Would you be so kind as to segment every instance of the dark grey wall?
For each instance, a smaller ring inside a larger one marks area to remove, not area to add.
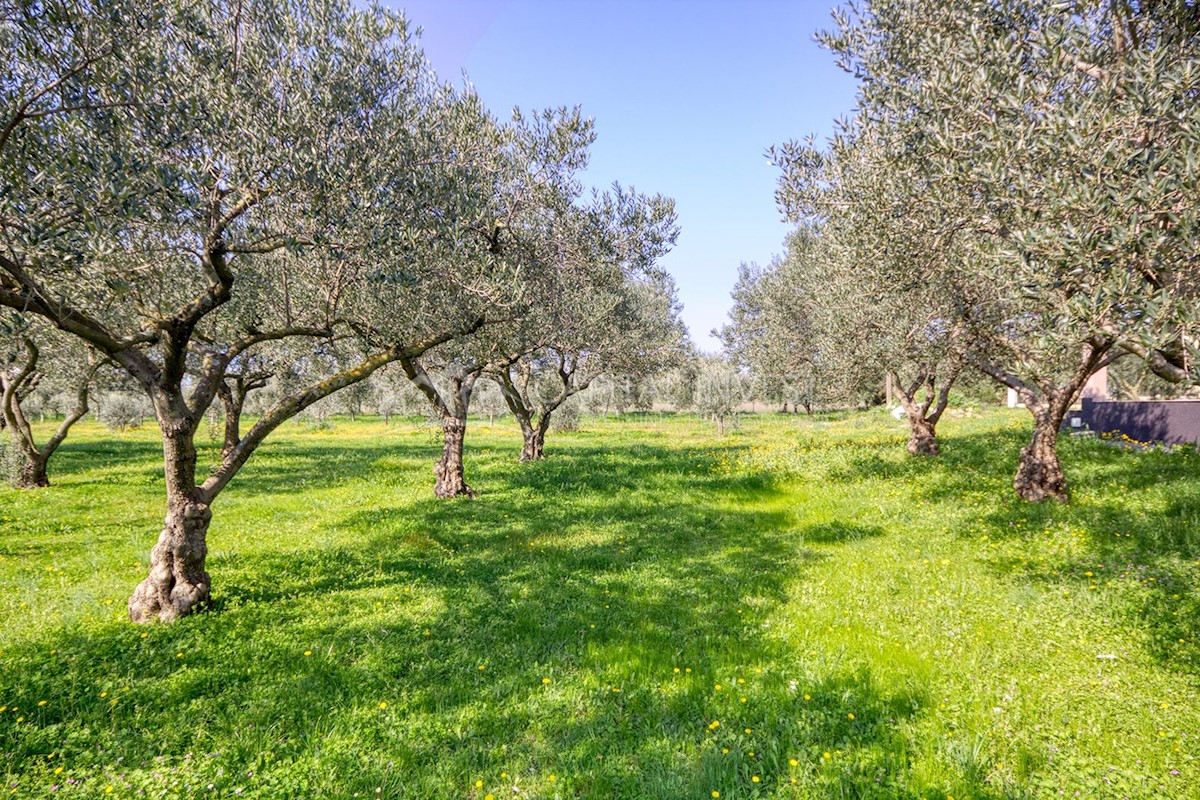
[[[1087,426],[1098,433],[1118,433],[1140,442],[1162,442],[1170,444],[1200,443],[1200,400],[1142,401],[1100,401],[1084,398],[1082,402],[1082,411],[1079,415]]]

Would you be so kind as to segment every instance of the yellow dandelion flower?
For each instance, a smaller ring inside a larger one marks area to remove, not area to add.
[[[484,800],[494,800],[494,795],[490,794],[486,794]]]
[[[484,784],[482,780],[476,780],[475,785],[476,788],[482,788]]]
[[[719,798],[720,796],[720,792],[714,789],[711,793],[711,797],[714,798]]]
[[[690,668],[685,668],[685,673],[689,673],[689,675],[692,671],[692,669]]]
[[[828,760],[832,757],[829,751],[825,751],[823,754],[823,759]]]
[[[557,776],[555,774],[551,774],[547,777],[550,782],[554,782],[557,780]]]
[[[304,656],[306,656],[307,657],[312,655],[312,651],[311,650],[308,650],[304,651]]]
[[[757,775],[753,775],[751,779],[753,783],[759,783],[761,778]]]
[[[852,713],[848,713],[848,718],[849,720],[853,720],[855,719],[855,715]]]
[[[806,693],[804,696],[804,698],[806,701],[811,700],[811,695]]]
[[[386,709],[388,705],[386,701],[380,701],[378,705],[379,709]]]
[[[714,690],[719,692],[722,688],[721,684],[715,684],[714,686]]]
[[[752,729],[748,727],[744,729],[744,731],[746,734],[750,734],[752,733]]]
[[[789,760],[789,765],[794,767],[799,765],[798,764],[798,760],[794,758],[790,759]]]
[[[543,677],[542,679],[542,683],[545,684],[550,684],[551,682],[551,678],[547,677]]]
[[[505,779],[508,777],[508,773],[506,771],[502,771],[500,774],[501,779]]]
[[[40,707],[44,706],[48,703],[47,702],[46,700],[41,700],[36,704]]]
[[[680,673],[680,668],[676,667],[673,669],[674,673]]]
[[[478,665],[478,670],[480,671],[484,671],[487,667],[483,664],[479,664],[481,665]]]
[[[714,720],[708,725],[709,729],[715,729],[719,727],[720,723],[718,720]]]
[[[745,697],[741,697],[740,700],[740,702],[745,703],[749,700]]]

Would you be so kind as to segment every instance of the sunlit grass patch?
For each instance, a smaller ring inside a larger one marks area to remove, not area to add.
[[[880,412],[817,420],[773,415],[750,417],[722,440],[695,418],[658,415],[593,421],[577,433],[551,436],[545,463],[519,466],[516,430],[481,425],[468,436],[467,479],[481,491],[478,501],[435,502],[430,495],[436,442],[424,426],[364,420],[314,432],[292,425],[260,452],[217,504],[210,540],[215,609],[175,625],[135,627],[124,621],[124,600],[141,577],[162,517],[162,475],[153,430],[115,437],[87,425],[67,444],[51,490],[0,495],[0,749],[6,789],[22,796],[438,797],[878,797],[882,798],[1185,797],[1196,795],[1200,700],[1197,690],[1200,486],[1195,452],[1120,452],[1094,442],[1066,440],[1062,449],[1074,499],[1070,506],[1030,506],[1011,499],[1009,484],[1027,422],[1009,412],[945,420],[942,458],[916,461],[903,452],[904,427]]]

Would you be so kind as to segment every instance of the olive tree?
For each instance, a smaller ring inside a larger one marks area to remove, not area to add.
[[[559,108],[528,115],[517,110],[506,132],[507,171],[498,183],[504,215],[493,225],[494,245],[504,244],[504,258],[522,275],[519,291],[498,299],[491,309],[497,322],[467,339],[448,343],[421,355],[398,359],[403,372],[426,397],[443,429],[443,450],[435,466],[435,497],[475,496],[465,480],[463,451],[471,401],[480,376],[503,369],[538,345],[530,342],[540,312],[551,305],[557,309],[563,298],[563,287],[570,286],[576,292],[590,291],[608,278],[604,265],[573,256],[587,246],[591,228],[575,224],[585,212],[575,204],[579,195],[578,171],[586,164],[588,147],[594,139],[593,124],[576,109]],[[440,383],[430,376],[435,373],[442,377]]]
[[[149,397],[162,435],[167,497],[166,524],[151,554],[150,572],[128,602],[132,620],[175,619],[206,603],[212,594],[205,559],[212,503],[268,435],[287,419],[387,364],[479,328],[488,299],[518,280],[496,256],[493,153],[502,136],[475,96],[437,83],[401,17],[377,8],[359,10],[340,0],[246,0],[234,5],[118,0],[117,6],[61,2],[25,5],[0,20],[0,45],[17,56],[0,70],[0,304],[43,318],[119,364]],[[196,431],[234,364],[268,342],[324,340],[352,335],[360,351],[354,363],[279,396],[208,474],[197,476]]]
[[[488,369],[524,434],[520,461],[540,460],[544,455],[544,441],[555,411],[602,375],[643,376],[668,365],[680,354],[685,337],[674,282],[655,262],[671,248],[677,234],[673,202],[661,196],[649,197],[617,187],[611,193],[595,196],[588,207],[562,216],[556,229],[544,241],[543,261],[559,266],[558,279],[547,283],[539,302],[532,305],[507,356]]]
[[[11,351],[3,355],[7,366],[0,368],[0,414],[15,454],[10,481],[15,488],[36,488],[50,486],[47,465],[74,425],[90,411],[90,392],[104,361],[81,342],[59,335],[53,331],[16,320],[2,322],[4,331],[3,346]],[[46,441],[39,445],[25,408],[26,402],[35,390],[52,386],[71,394],[72,401],[59,425]]]
[[[730,362],[718,357],[703,358],[696,379],[692,406],[700,413],[712,419],[716,426],[718,436],[724,436],[727,417],[735,412],[744,399],[744,379]]]
[[[822,302],[812,304],[808,319],[812,338],[827,360],[836,362],[843,381],[876,386],[883,372],[899,398],[910,428],[908,451],[915,455],[938,455],[936,426],[947,405],[949,393],[964,364],[969,336],[962,312],[975,301],[975,284],[966,273],[962,237],[955,237],[936,206],[928,207],[922,187],[909,184],[905,173],[891,168],[881,140],[869,124],[850,122],[823,149],[791,144],[777,154],[785,173],[778,195],[787,214],[813,228],[800,228],[791,244],[808,268],[792,275],[792,293],[818,294]]]

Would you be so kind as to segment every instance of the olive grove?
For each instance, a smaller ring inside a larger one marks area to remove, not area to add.
[[[929,0],[878,0],[835,13],[835,30],[819,38],[861,82],[855,113],[825,150],[792,142],[773,153],[782,170],[779,203],[794,218],[818,220],[837,248],[850,241],[850,251],[833,259],[866,286],[883,287],[901,306],[914,289],[933,292],[936,336],[927,327],[918,344],[953,342],[944,352],[1015,390],[1034,418],[1034,435],[1022,452],[1013,487],[1026,500],[1066,499],[1066,482],[1056,451],[1059,426],[1090,374],[1131,350],[1164,360],[1183,358],[1197,325],[1195,266],[1198,226],[1193,203],[1200,179],[1200,35],[1200,8],[1182,0],[1133,4],[1118,0],[946,3]],[[897,305],[871,301],[881,320],[893,317]]]
[[[205,561],[212,504],[268,435],[286,420],[385,366],[470,335],[505,313],[545,263],[521,258],[510,224],[521,213],[534,216],[544,175],[529,162],[528,140],[553,131],[493,118],[470,90],[443,85],[429,69],[404,17],[376,7],[361,10],[338,0],[246,0],[232,5],[120,0],[115,4],[54,2],[25,5],[5,14],[0,42],[15,57],[0,70],[0,302],[22,318],[40,318],[119,365],[148,396],[162,436],[168,514],[146,577],[128,602],[132,620],[176,619],[207,603],[212,591]],[[218,397],[233,411],[255,383],[255,354],[337,346],[341,356],[299,383],[278,391],[248,431],[227,427],[223,455],[211,471],[198,471],[195,434]]]

